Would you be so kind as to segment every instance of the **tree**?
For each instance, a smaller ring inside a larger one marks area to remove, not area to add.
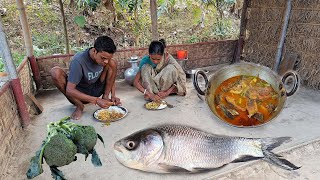
[[[152,32],[152,40],[158,40],[159,36],[158,32],[157,19],[157,4],[156,0],[150,0],[150,6],[151,20],[152,24],[151,28]]]

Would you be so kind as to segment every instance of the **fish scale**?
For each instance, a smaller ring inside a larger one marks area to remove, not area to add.
[[[244,138],[234,138],[220,137],[216,135],[212,135],[202,132],[193,130],[187,127],[178,128],[174,126],[168,127],[163,127],[156,130],[167,132],[165,137],[163,137],[165,144],[168,148],[166,148],[166,152],[164,153],[163,162],[166,162],[171,165],[185,164],[189,164],[191,163],[199,165],[199,167],[214,168],[219,167],[237,158],[237,154],[245,154],[258,156],[263,157],[262,152],[254,154],[256,151],[251,151],[245,150],[249,147],[243,148],[241,146],[245,140]],[[193,155],[197,153],[197,156]],[[188,145],[188,148],[185,146]]]
[[[163,125],[156,127],[142,130],[120,140],[115,143],[114,148],[117,159],[123,164],[128,167],[144,171],[160,173],[166,173],[183,172],[192,173],[215,169],[230,163],[239,162],[243,162],[257,159],[261,159],[285,169],[290,170],[295,170],[300,168],[272,153],[271,150],[280,145],[291,138],[286,137],[274,138],[254,138],[234,137],[211,134],[191,127],[179,125]],[[133,147],[128,147],[129,143]]]

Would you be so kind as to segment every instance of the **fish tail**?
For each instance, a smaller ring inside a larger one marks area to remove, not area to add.
[[[279,138],[269,138],[261,139],[262,147],[262,151],[264,155],[264,156],[263,160],[267,162],[280,167],[287,170],[296,170],[300,168],[301,167],[298,167],[292,163],[285,159],[281,158],[281,156],[273,153],[270,151],[272,150],[280,145],[285,142],[290,141],[291,138],[289,137],[281,137]]]

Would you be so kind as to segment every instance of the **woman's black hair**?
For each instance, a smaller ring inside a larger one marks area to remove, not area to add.
[[[104,51],[107,52],[111,54],[114,54],[116,51],[116,47],[113,40],[110,37],[106,36],[101,36],[97,38],[94,43],[94,48],[98,51],[96,52],[100,52]]]
[[[160,41],[152,41],[150,45],[149,46],[149,54],[153,55],[155,54],[162,55],[164,54],[164,50],[166,46],[165,40],[163,39],[158,40]]]
[[[165,39],[161,38],[163,39],[158,40],[164,45],[164,48],[166,48],[166,43]]]

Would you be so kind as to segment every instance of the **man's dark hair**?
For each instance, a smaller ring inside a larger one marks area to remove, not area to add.
[[[149,54],[154,55],[154,54],[163,55],[164,53],[165,45],[165,41],[164,43],[160,41],[152,41],[150,45],[149,46]]]
[[[113,40],[110,37],[106,36],[101,36],[97,38],[94,43],[94,48],[98,51],[96,52],[100,52],[104,51],[109,53],[112,54],[116,52],[116,47]]]

